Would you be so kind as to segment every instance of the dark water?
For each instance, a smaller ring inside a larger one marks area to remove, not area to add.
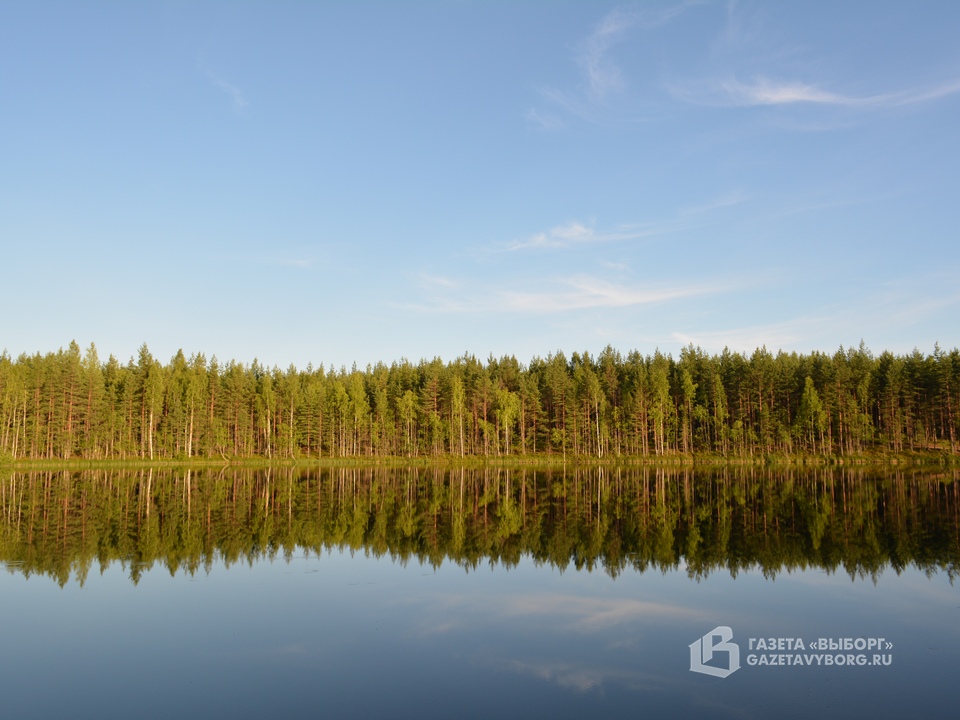
[[[956,670],[960,656],[960,593],[953,583],[960,551],[960,482],[951,475],[854,473],[680,473],[598,470],[572,472],[373,470],[282,470],[233,472],[41,473],[0,478],[0,602],[3,618],[0,682],[5,717],[230,717],[486,718],[491,717],[953,717],[956,709]],[[740,666],[724,678],[692,671],[691,643],[717,647],[706,666],[730,671],[734,643]],[[728,626],[729,642],[710,632]]]

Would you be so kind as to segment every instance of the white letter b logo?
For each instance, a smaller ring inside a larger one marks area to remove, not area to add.
[[[719,626],[690,645],[690,671],[711,675],[720,678],[725,678],[739,669],[739,646],[732,641],[733,633],[731,628],[727,626]],[[712,660],[714,652],[728,652],[728,664],[727,669],[706,664]]]

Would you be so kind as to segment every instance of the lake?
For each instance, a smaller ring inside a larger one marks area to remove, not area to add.
[[[957,693],[954,680],[960,656],[960,593],[954,583],[960,556],[960,482],[956,472],[737,469],[719,470],[595,469],[229,469],[210,471],[166,470],[5,473],[0,479],[0,595],[4,620],[0,681],[6,717],[419,718],[851,717],[954,716]]]

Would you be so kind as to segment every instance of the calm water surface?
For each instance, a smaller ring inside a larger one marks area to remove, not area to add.
[[[4,615],[0,683],[7,717],[418,717],[809,717],[954,717],[960,641],[960,593],[952,581],[960,554],[959,482],[952,476],[823,472],[816,474],[677,474],[637,471],[524,472],[322,471],[271,470],[221,473],[40,473],[3,478],[0,496],[0,600]],[[739,652],[739,668],[724,678],[691,671],[691,644],[718,627],[729,627],[733,637],[705,665],[729,670],[732,642]],[[804,642],[802,651],[757,649],[758,638]],[[884,642],[879,649],[828,649],[844,639]],[[866,665],[848,665],[846,655],[865,656]],[[811,649],[823,637],[827,650]]]

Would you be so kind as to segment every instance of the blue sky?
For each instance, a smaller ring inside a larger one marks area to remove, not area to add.
[[[0,317],[0,345],[13,355],[55,350],[74,340],[126,361],[144,341],[164,361],[178,350],[271,365],[346,365],[421,358],[515,354],[523,363],[556,350],[678,351],[690,342],[704,349],[830,351],[864,341],[875,351],[957,346],[960,327],[960,42],[960,4],[868,2],[430,2],[32,3],[15,1],[0,4],[0,259],[7,308]]]

